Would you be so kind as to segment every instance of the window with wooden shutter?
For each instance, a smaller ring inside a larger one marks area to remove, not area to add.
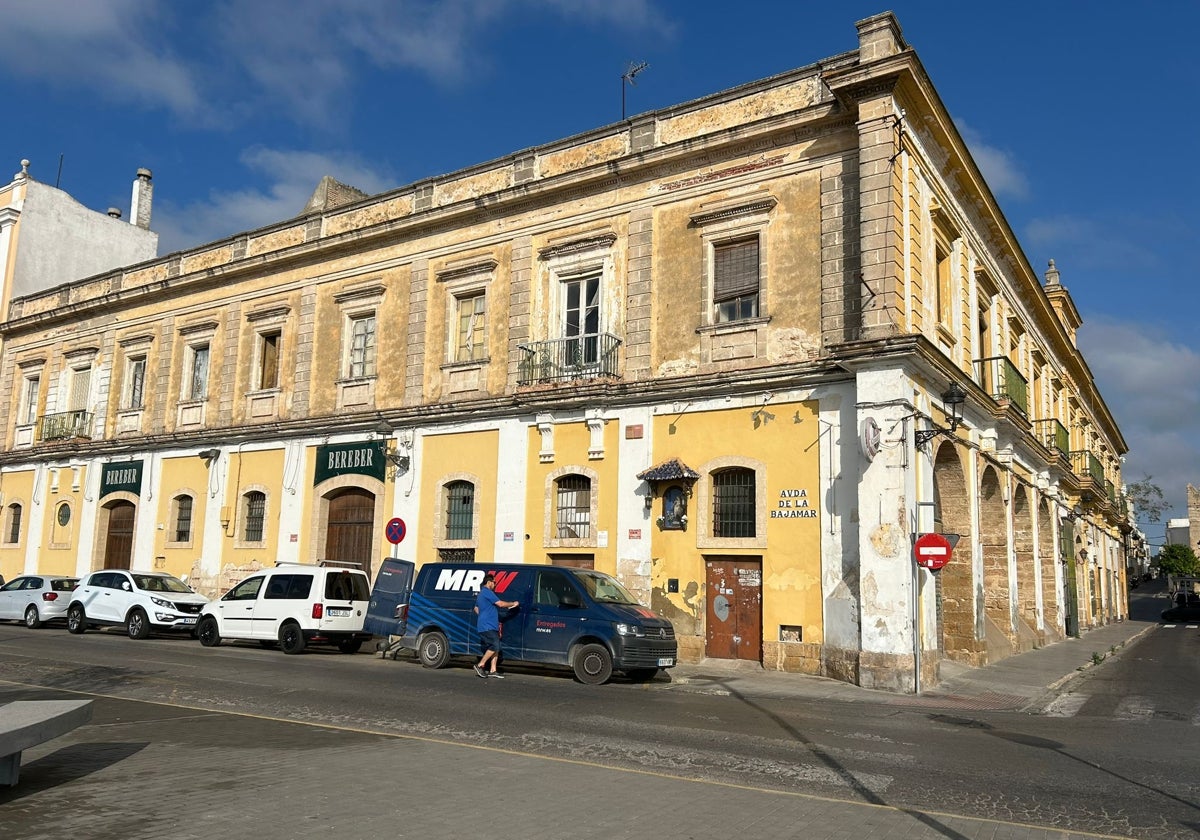
[[[718,323],[756,317],[758,313],[758,302],[760,283],[760,270],[759,239],[757,235],[750,238],[713,245],[713,297]]]

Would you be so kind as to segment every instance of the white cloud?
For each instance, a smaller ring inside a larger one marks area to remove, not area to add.
[[[243,152],[240,158],[248,173],[247,180],[266,182],[265,188],[211,192],[205,199],[184,206],[161,201],[155,203],[153,229],[159,233],[159,253],[164,254],[188,248],[295,217],[301,212],[322,177],[328,175],[372,195],[396,186],[391,178],[359,160],[352,154],[327,154],[308,151],[282,150],[257,147]]]
[[[1019,199],[1027,198],[1030,193],[1028,180],[1011,153],[984,142],[982,134],[961,120],[956,119],[955,122],[975,161],[993,193],[998,197],[1009,197]]]
[[[1186,516],[1186,484],[1200,485],[1200,393],[1195,383],[1200,382],[1200,349],[1167,339],[1163,326],[1123,321],[1109,316],[1089,314],[1079,334],[1079,344],[1107,406],[1116,418],[1130,450],[1122,475],[1128,484],[1148,474],[1163,491],[1174,516]]]
[[[153,0],[91,0],[82,4],[73,0],[9,0],[3,7],[4,45],[0,52],[0,63],[12,74],[34,80],[45,80],[59,86],[89,88],[107,100],[155,107],[162,106],[181,114],[195,114],[202,106],[193,71],[161,45],[167,40],[154,34],[156,27],[170,27],[173,23],[171,8]]]

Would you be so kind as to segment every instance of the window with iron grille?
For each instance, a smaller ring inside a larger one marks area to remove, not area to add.
[[[471,548],[458,548],[450,549],[444,548],[438,550],[439,562],[456,563],[475,563],[475,549]]]
[[[347,375],[351,378],[372,377],[376,372],[376,320],[373,314],[350,318],[350,338],[347,362]]]
[[[713,297],[717,322],[727,322],[757,317],[759,310],[760,270],[759,253],[759,239],[757,235],[749,238],[713,245]]]
[[[6,514],[5,543],[14,544],[19,542],[22,520],[22,516],[23,510],[21,505],[17,503],[12,503],[6,507]]]
[[[712,474],[713,499],[713,536],[725,538],[746,538],[756,536],[755,475],[753,470],[741,468],[731,468]]]
[[[446,531],[445,536],[447,540],[469,540],[473,538],[474,498],[474,485],[467,481],[452,481],[445,486],[445,511]]]
[[[591,487],[591,480],[584,475],[573,474],[560,477],[556,483],[556,518],[557,534],[559,539],[586,539],[590,537]]]
[[[263,541],[265,511],[265,494],[260,491],[252,491],[245,494],[244,498],[245,510],[244,542],[259,542]]]
[[[193,506],[193,498],[189,495],[181,495],[175,499],[174,542],[187,542],[191,540]]]

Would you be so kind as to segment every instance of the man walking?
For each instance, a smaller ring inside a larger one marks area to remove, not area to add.
[[[483,653],[480,661],[473,667],[480,678],[504,678],[497,670],[500,647],[499,631],[500,627],[498,608],[511,608],[520,605],[515,601],[501,601],[495,593],[495,576],[490,572],[485,575],[482,587],[478,595],[475,609],[477,613],[477,628]]]

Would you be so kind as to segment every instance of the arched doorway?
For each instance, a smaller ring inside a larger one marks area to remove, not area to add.
[[[947,658],[977,666],[982,664],[982,649],[977,637],[975,609],[976,598],[973,571],[973,535],[971,527],[970,507],[963,467],[955,443],[943,442],[938,447],[934,462],[935,530],[941,533],[959,535],[952,561],[936,573],[936,603],[942,652]]]
[[[327,497],[328,507],[324,560],[328,562],[349,563],[357,564],[369,577],[373,577],[372,542],[375,530],[375,519],[376,495],[360,487],[346,487],[333,492]]]
[[[1056,641],[1062,639],[1064,615],[1060,605],[1060,597],[1056,571],[1057,561],[1059,554],[1055,543],[1051,517],[1052,509],[1044,497],[1039,500],[1037,511],[1037,530],[1040,559],[1043,614],[1043,632],[1047,640]]]
[[[984,470],[980,483],[979,513],[981,550],[983,565],[984,603],[987,620],[986,637],[989,642],[989,653],[996,659],[1011,655],[1015,646],[1015,639],[1010,591],[1010,584],[1007,517],[999,476],[996,469],[990,465]]]
[[[1015,488],[1012,499],[1013,527],[1013,552],[1015,559],[1016,571],[1019,642],[1022,650],[1031,648],[1044,640],[1044,635],[1039,626],[1038,594],[1037,579],[1039,575],[1037,559],[1034,555],[1034,527],[1028,487],[1019,483]]]
[[[104,553],[103,569],[130,569],[131,563],[135,522],[136,507],[132,502],[118,500],[105,505],[103,509],[106,513]]]

